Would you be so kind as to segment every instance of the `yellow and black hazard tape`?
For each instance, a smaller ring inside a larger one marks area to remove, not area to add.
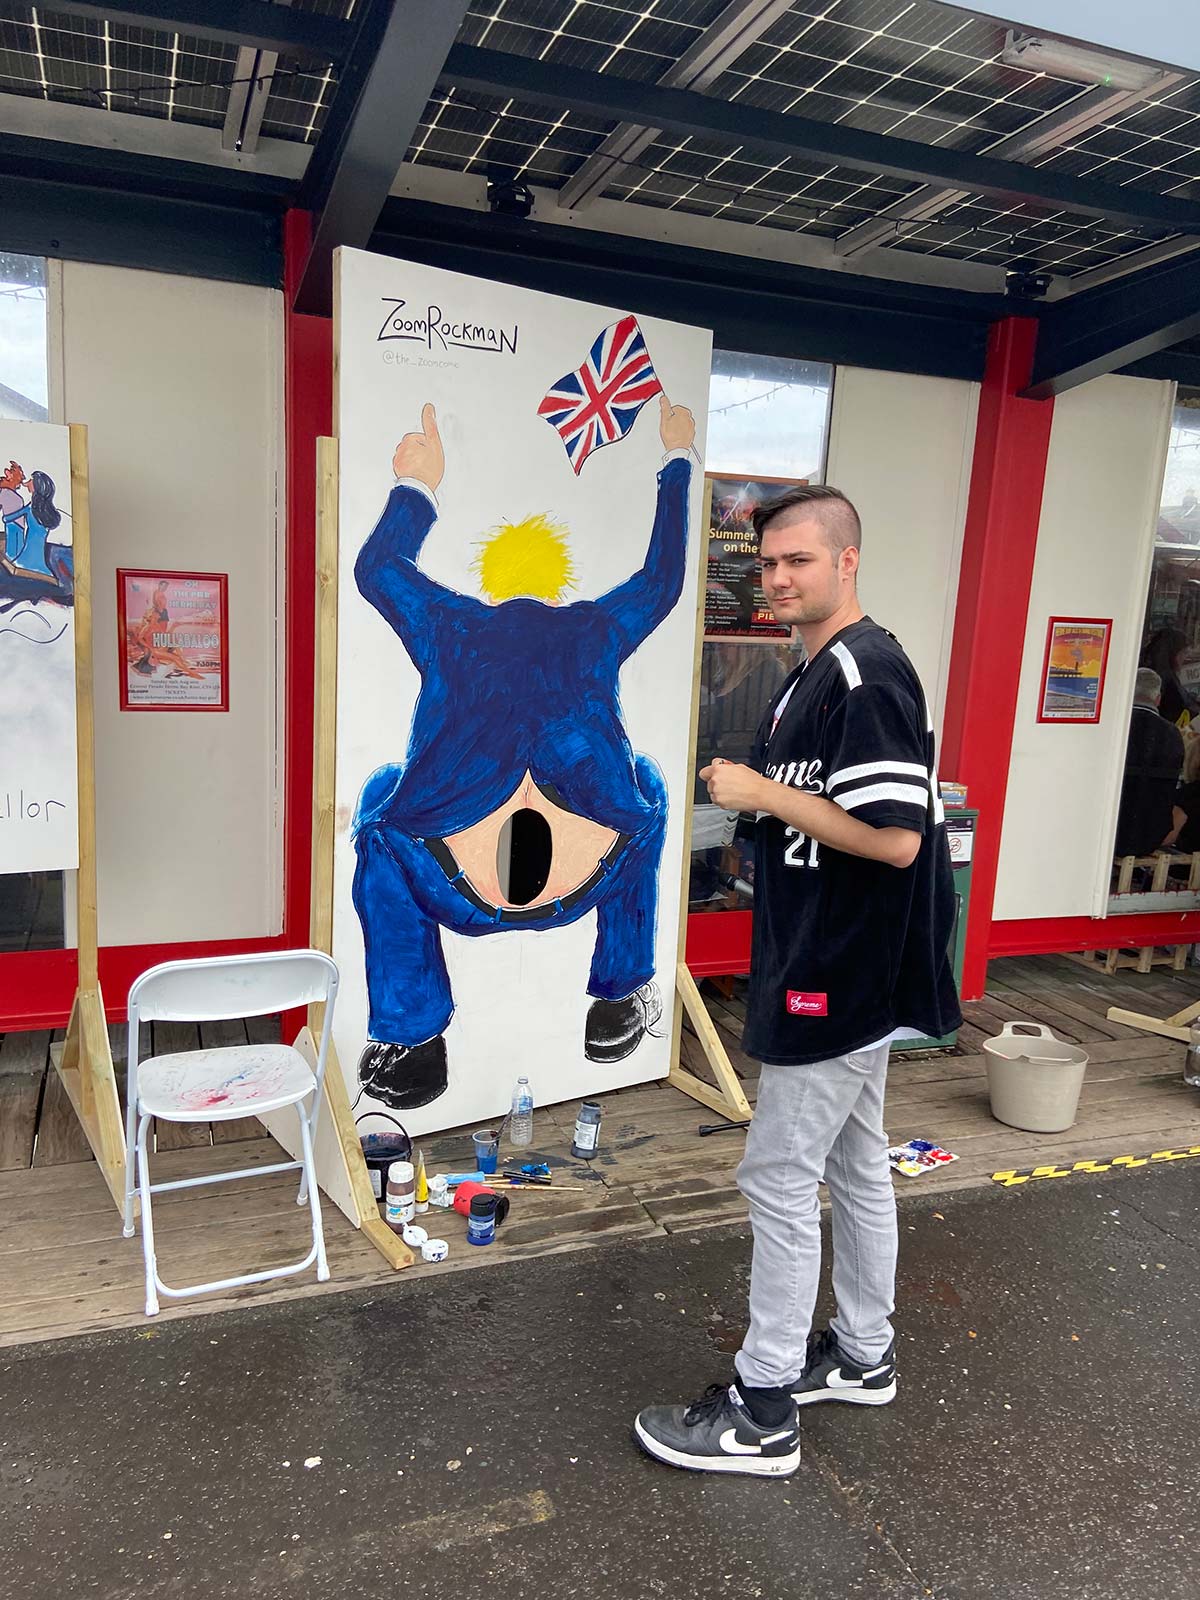
[[[1003,1170],[993,1173],[992,1180],[1006,1187],[1021,1185],[1032,1180],[1064,1178],[1080,1174],[1102,1174],[1113,1170],[1126,1171],[1156,1163],[1182,1160],[1200,1156],[1200,1144],[1189,1147],[1158,1151],[1146,1156],[1120,1155],[1107,1161],[1079,1160],[1069,1166],[1043,1165],[1027,1170]]]

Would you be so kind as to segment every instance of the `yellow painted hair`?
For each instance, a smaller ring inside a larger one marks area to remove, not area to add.
[[[500,602],[517,597],[530,597],[545,601],[558,601],[575,582],[574,571],[563,525],[555,523],[545,514],[537,513],[518,522],[500,524],[481,542],[480,551],[471,564],[478,573],[482,590],[493,601]]]

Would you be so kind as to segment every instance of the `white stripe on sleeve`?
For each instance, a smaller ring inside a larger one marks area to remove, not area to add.
[[[842,784],[867,778],[893,774],[906,777],[916,777],[928,782],[929,772],[925,765],[913,762],[880,760],[843,768],[831,775],[826,786],[827,793]]]
[[[928,787],[897,783],[880,783],[852,790],[838,796],[834,802],[847,811],[884,801],[889,801],[912,806],[922,813],[926,812],[930,803],[930,792]]]
[[[860,673],[853,655],[843,642],[837,641],[830,646],[831,652],[840,663],[848,688],[852,690],[860,686],[862,681]]]

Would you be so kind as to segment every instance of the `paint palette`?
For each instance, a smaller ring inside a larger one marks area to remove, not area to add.
[[[958,1159],[956,1155],[931,1142],[917,1139],[888,1149],[889,1162],[892,1168],[905,1176],[914,1177]]]

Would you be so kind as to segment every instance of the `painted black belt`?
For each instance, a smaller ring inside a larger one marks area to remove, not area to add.
[[[533,923],[562,912],[570,911],[604,879],[632,838],[631,834],[618,834],[616,839],[586,880],[566,895],[535,906],[500,908],[488,903],[474,888],[443,838],[428,838],[422,841],[454,889],[475,908],[497,923],[516,925]]]

